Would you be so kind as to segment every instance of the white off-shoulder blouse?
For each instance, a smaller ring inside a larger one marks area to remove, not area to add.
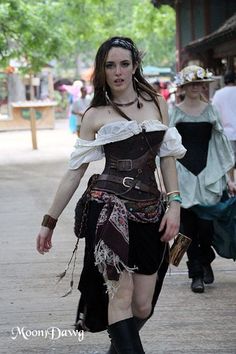
[[[141,133],[144,128],[146,132],[165,131],[164,138],[160,147],[159,157],[172,156],[178,159],[182,158],[185,154],[186,150],[182,144],[182,140],[180,135],[175,127],[170,128],[157,120],[146,120],[140,124],[135,120],[130,121],[123,120],[109,123],[100,128],[98,132],[95,140],[90,141],[79,138],[77,140],[69,162],[69,169],[78,169],[83,164],[102,159],[104,155],[103,145],[124,140]]]

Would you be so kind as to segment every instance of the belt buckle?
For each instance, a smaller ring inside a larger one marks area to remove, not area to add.
[[[121,160],[117,160],[117,170],[122,171],[131,171],[133,168],[132,160],[130,159],[125,159]]]
[[[131,185],[127,185],[127,183],[126,185],[127,181],[132,181],[135,179],[131,177],[124,177],[122,182],[123,186],[127,187],[128,188],[133,186]]]

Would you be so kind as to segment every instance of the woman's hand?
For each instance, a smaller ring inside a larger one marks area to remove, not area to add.
[[[52,244],[51,240],[52,238],[53,230],[51,230],[47,227],[41,226],[40,232],[39,233],[37,237],[36,244],[37,251],[41,254],[44,254],[45,252],[49,252],[50,248],[51,250]]]
[[[161,238],[161,241],[165,242],[169,242],[171,240],[178,234],[180,225],[180,205],[178,202],[172,201],[169,207],[163,217],[159,228],[159,232],[165,230],[164,233]]]
[[[229,195],[231,196],[235,196],[236,194],[236,183],[234,181],[230,180],[229,179],[227,183]]]

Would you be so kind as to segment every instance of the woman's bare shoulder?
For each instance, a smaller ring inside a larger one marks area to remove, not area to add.
[[[84,115],[84,117],[89,118],[96,117],[100,117],[106,115],[108,111],[108,106],[99,106],[97,107],[90,107],[86,112]]]
[[[205,108],[211,104],[207,101],[202,101],[201,104],[203,108]]]
[[[84,115],[82,120],[81,129],[81,134],[86,136],[90,135],[95,135],[104,123],[104,120],[107,114],[107,108],[103,106],[99,106],[101,107],[92,107],[87,110]]]
[[[80,133],[80,137],[83,139],[87,140],[91,140],[94,139],[96,132],[96,128],[97,112],[97,108],[93,107],[91,107],[85,112],[82,118]]]
[[[88,109],[85,113],[83,117],[83,121],[87,123],[87,124],[91,124],[95,122],[100,119],[100,117],[104,116],[104,115],[106,111],[105,107],[101,106],[102,107],[92,107]]]

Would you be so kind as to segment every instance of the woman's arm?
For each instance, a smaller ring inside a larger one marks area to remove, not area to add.
[[[236,184],[234,176],[234,168],[232,168],[229,172],[228,170],[227,177],[228,177],[227,180],[228,191],[231,196],[232,196],[236,195]]]
[[[60,216],[62,212],[69,202],[77,188],[78,188],[80,181],[84,174],[88,166],[88,164],[83,164],[79,169],[73,170],[68,170],[61,180],[52,204],[47,214],[56,219]]]
[[[62,179],[60,183],[52,204],[48,211],[47,215],[50,215],[53,219],[57,220],[60,215],[69,202],[73,195],[76,189],[78,188],[80,181],[84,174],[89,164],[83,164],[79,169],[75,170],[68,170]],[[39,253],[43,254],[49,251],[52,246],[51,240],[52,238],[53,230],[45,226],[41,226],[39,233],[37,237],[36,246]]]
[[[55,225],[58,218],[71,199],[75,191],[78,187],[83,176],[88,166],[87,162],[86,164],[81,165],[77,170],[68,170],[62,179],[60,183],[53,201],[51,206],[48,211],[49,212],[45,215],[49,215]],[[47,221],[43,224],[47,226],[41,226],[40,231],[37,237],[37,249],[39,253],[44,254],[44,252],[48,252],[52,246],[51,241],[54,227],[51,227],[51,224]],[[94,118],[94,110],[87,113],[86,114],[82,124],[81,134],[81,138],[87,140],[93,140],[95,135]]]
[[[162,219],[159,230],[164,232],[161,238],[162,241],[167,242],[174,238],[178,234],[179,230],[180,222],[180,203],[175,201],[171,201],[169,205],[168,209]],[[165,157],[160,157],[160,166],[164,184],[167,193],[179,190],[178,183],[175,158],[171,156]],[[163,124],[168,125],[169,124],[168,109],[166,101],[163,98],[159,97],[159,104],[162,115],[162,120]]]
[[[160,226],[159,231],[165,230],[161,240],[167,242],[174,238],[178,234],[179,230],[180,222],[180,203],[176,201],[170,201],[167,211],[162,219]],[[178,185],[175,157],[162,157],[160,160],[161,173],[162,173],[164,185],[167,193],[179,190]]]

